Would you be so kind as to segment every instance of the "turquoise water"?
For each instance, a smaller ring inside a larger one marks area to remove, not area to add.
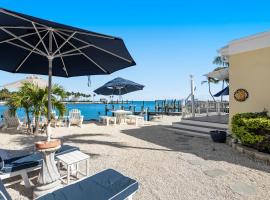
[[[105,104],[67,104],[66,107],[68,111],[75,108],[81,110],[82,115],[83,115],[85,120],[97,120],[99,117],[99,115],[104,115],[105,113]],[[114,104],[115,109],[120,109],[121,106],[124,106],[125,110],[126,109],[127,111],[130,106],[134,106],[136,111],[140,111],[143,104],[143,101],[134,101],[134,102],[127,104]],[[154,111],[155,109],[155,102],[153,101],[145,101],[144,104],[144,108],[149,108],[150,111]],[[17,112],[18,115],[20,119],[23,119],[25,115],[23,109],[19,109]],[[0,106],[0,115],[2,115],[4,111],[8,109],[6,106]],[[112,108],[112,104],[107,104],[108,108]],[[110,115],[111,113],[109,112],[108,114]]]

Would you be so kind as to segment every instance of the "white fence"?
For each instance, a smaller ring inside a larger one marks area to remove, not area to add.
[[[217,115],[228,114],[229,112],[229,102],[223,102],[205,101],[197,101],[199,100],[195,101],[194,109],[195,111],[195,117],[198,116],[207,115],[205,116],[213,115]],[[191,117],[192,115],[192,106],[191,101],[189,101],[185,103],[182,108],[182,117],[184,118]]]

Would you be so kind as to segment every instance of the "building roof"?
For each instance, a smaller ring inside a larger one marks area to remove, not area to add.
[[[228,56],[240,53],[249,52],[247,51],[252,51],[263,48],[270,47],[270,31],[266,32],[260,33],[232,41],[227,45],[218,50],[218,51],[221,55]]]

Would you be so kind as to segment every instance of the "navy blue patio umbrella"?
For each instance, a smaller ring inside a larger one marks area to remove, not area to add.
[[[105,95],[119,95],[119,96],[132,92],[139,90],[142,90],[144,87],[144,85],[139,84],[129,80],[118,77],[108,82],[99,88],[94,91],[96,94]]]
[[[135,63],[128,51],[122,39],[117,37],[97,33],[45,20],[19,13],[0,8],[0,70],[16,73],[34,74],[49,75],[48,86],[49,95],[48,102],[48,122],[51,118],[51,92],[52,76],[68,77],[88,75],[109,74],[121,69],[134,65]]]
[[[215,94],[214,97],[224,96],[229,95],[229,86],[227,86],[227,87]]]

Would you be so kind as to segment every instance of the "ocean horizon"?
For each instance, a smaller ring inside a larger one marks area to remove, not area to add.
[[[98,120],[100,115],[105,115],[105,108],[107,105],[107,108],[112,109],[113,105],[115,109],[119,109],[123,106],[125,110],[129,110],[129,109],[134,107],[136,112],[137,111],[141,111],[142,106],[144,105],[144,109],[148,108],[150,112],[151,111],[155,111],[155,101],[129,101],[128,103],[124,102],[122,105],[122,103],[114,104],[91,103],[82,103],[78,102],[74,103],[67,103],[66,105],[67,111],[65,115],[68,115],[68,112],[73,109],[79,109],[84,117],[84,120],[87,121],[94,120]],[[25,116],[25,110],[21,108],[17,110],[17,114],[21,121],[22,120],[23,120]],[[2,116],[5,111],[9,108],[5,105],[0,105],[0,115]],[[109,110],[108,115],[112,114]]]

